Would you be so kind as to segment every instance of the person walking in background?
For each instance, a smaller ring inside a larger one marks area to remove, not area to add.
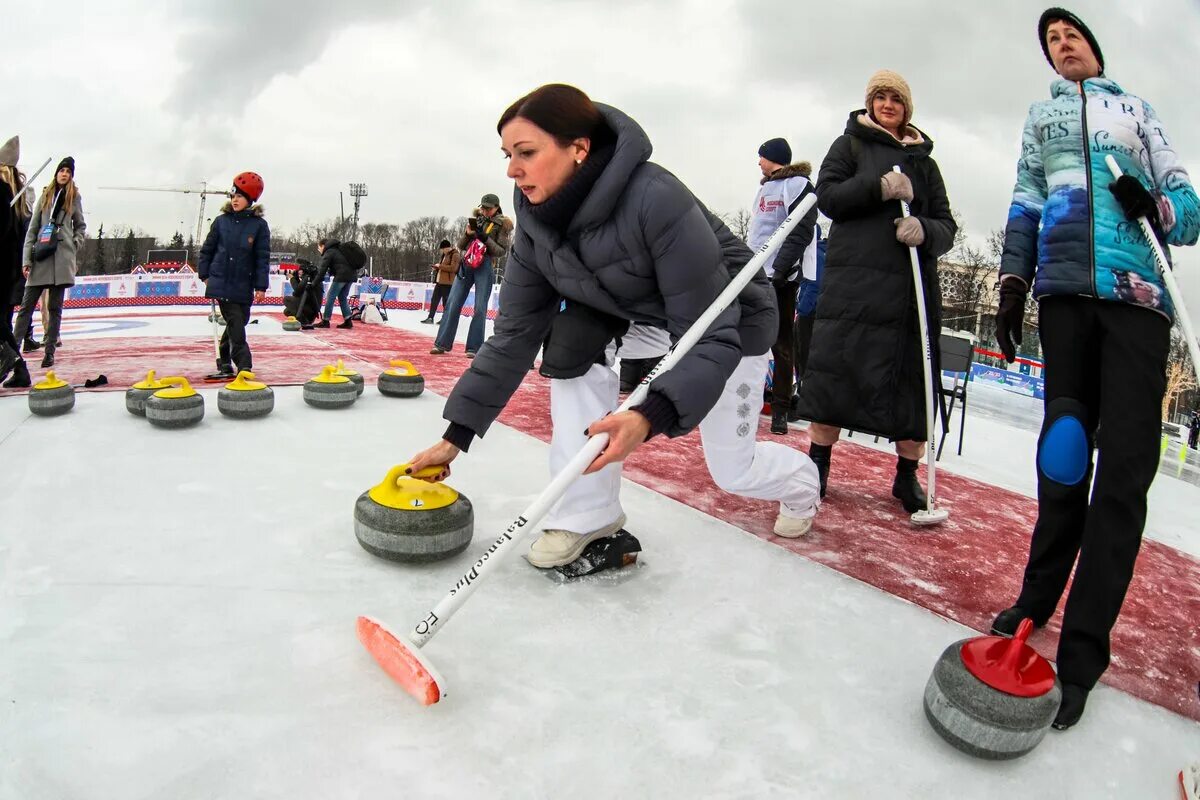
[[[434,324],[434,317],[440,302],[445,316],[447,300],[459,269],[461,258],[460,253],[446,238],[439,243],[440,260],[432,266],[435,273],[435,283],[430,302],[428,316],[420,322],[427,324]]]
[[[234,178],[230,201],[223,206],[222,213],[213,222],[199,255],[198,276],[206,285],[205,297],[216,299],[226,324],[218,346],[217,373],[208,377],[216,379],[233,378],[238,371],[252,371],[252,356],[246,335],[246,329],[252,302],[263,302],[269,281],[270,231],[261,205],[256,204],[264,189],[263,179],[254,172],[242,172]]]
[[[12,202],[25,185],[25,176],[18,170],[19,152],[19,137],[14,136],[0,147],[0,384],[4,383],[12,372],[15,385],[29,385],[28,369],[20,354],[20,347],[13,330],[13,296],[21,271],[23,246],[30,217],[30,207],[26,195],[13,206]]]
[[[1081,719],[1089,693],[1110,663],[1110,632],[1119,615],[1140,548],[1147,510],[1147,494],[1160,462],[1161,419],[1173,309],[1149,243],[1135,220],[1147,216],[1163,244],[1193,245],[1200,234],[1200,202],[1167,133],[1150,105],[1105,76],[1102,52],[1092,32],[1072,12],[1053,7],[1042,14],[1037,30],[1042,51],[1059,77],[1050,84],[1050,99],[1032,104],[1026,120],[1001,261],[997,339],[1007,362],[1015,360],[1029,287],[1039,302],[1038,325],[1045,366],[1044,418],[1037,448],[1038,512],[1018,600],[994,619],[993,632],[1011,636],[1025,617],[1042,627],[1052,617],[1078,559],[1065,607],[1056,668],[1064,691],[1053,727],[1066,730]],[[1114,182],[1104,157],[1112,154],[1124,174]]]
[[[772,418],[770,430],[772,434],[782,435],[788,433],[787,414],[791,407],[793,390],[794,324],[795,309],[803,260],[812,258],[811,250],[818,209],[814,206],[793,229],[774,256],[766,261],[764,268],[773,286],[779,313],[779,325],[772,351],[774,363],[771,397]],[[774,138],[760,145],[758,165],[761,172],[760,187],[753,203],[747,243],[752,251],[757,251],[806,195],[812,192],[811,165],[806,161],[791,163],[792,151],[784,138]]]
[[[1188,447],[1192,449],[1197,449],[1198,443],[1198,439],[1200,439],[1200,405],[1192,411],[1189,423],[1189,430]]]
[[[941,298],[936,269],[937,259],[951,248],[957,228],[929,137],[910,123],[914,113],[911,90],[902,76],[884,69],[871,76],[865,92],[866,108],[851,112],[844,134],[834,141],[821,166],[817,187],[819,208],[832,222],[821,289],[816,308],[812,345],[799,396],[798,414],[812,421],[810,455],[821,471],[821,488],[824,496],[835,444],[842,428],[880,435],[895,441],[898,459],[892,492],[909,514],[925,508],[928,500],[915,475],[927,439],[923,354],[909,247],[916,247],[921,267],[930,332],[940,330]],[[900,201],[910,203],[912,216],[904,219]]]
[[[475,291],[474,310],[466,344],[466,357],[473,358],[484,342],[486,327],[486,313],[495,278],[494,261],[507,252],[513,228],[513,221],[503,214],[496,194],[485,194],[467,222],[463,233],[458,242],[458,248],[462,253],[460,264],[442,318],[431,354],[440,355],[453,349],[462,308],[472,287]]]
[[[53,367],[61,322],[62,308],[67,288],[74,285],[77,266],[77,255],[82,249],[86,236],[86,227],[81,198],[74,180],[76,162],[69,155],[58,164],[54,180],[44,189],[36,206],[26,234],[23,256],[23,272],[26,278],[26,286],[14,333],[17,340],[25,339],[30,331],[33,310],[42,292],[46,289],[49,312],[49,323],[43,335],[44,355],[41,364],[43,369]]]
[[[322,320],[313,327],[320,328],[329,328],[335,300],[338,302],[344,321],[336,327],[340,329],[351,329],[353,325],[349,300],[349,292],[357,277],[357,272],[352,266],[341,248],[341,243],[335,238],[321,238],[316,245],[321,257],[319,284],[329,275],[331,281],[324,307]]]

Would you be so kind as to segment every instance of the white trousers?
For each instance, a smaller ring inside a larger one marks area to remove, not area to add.
[[[784,503],[782,513],[799,518],[813,517],[820,503],[818,471],[806,454],[777,442],[756,442],[756,438],[769,354],[743,358],[726,384],[714,408],[699,426],[707,467],[716,484],[725,491],[752,498]],[[561,470],[586,442],[585,428],[618,406],[618,378],[611,366],[596,364],[581,378],[551,381],[551,412],[553,427],[550,455],[551,475]],[[579,477],[543,521],[542,528],[585,533],[616,522],[622,512],[619,496],[621,464],[612,464],[595,474]]]

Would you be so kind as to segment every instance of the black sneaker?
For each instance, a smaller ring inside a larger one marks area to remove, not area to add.
[[[0,384],[6,379],[16,364],[22,360],[20,354],[5,343],[0,343]]]
[[[23,352],[28,353],[38,350],[42,347],[42,343],[30,337],[28,337],[24,340],[22,348]]]
[[[47,369],[53,367],[55,362],[54,354],[50,352],[46,352],[41,362],[41,369]]]
[[[1055,718],[1052,723],[1052,727],[1060,731],[1068,729],[1078,723],[1084,712],[1088,696],[1089,690],[1079,685],[1068,683],[1063,683],[1061,704]]]
[[[786,435],[789,431],[787,420],[787,412],[782,409],[773,409],[772,418],[770,429],[771,433],[777,435]]]
[[[420,320],[421,325],[422,324],[434,324],[434,320],[433,317],[430,317]]]
[[[350,319],[347,319],[337,326],[338,329],[353,329],[353,324]]]
[[[327,320],[322,320],[314,325],[313,327],[318,328],[330,328],[330,322]]]
[[[26,388],[31,386],[31,379],[26,362],[20,359],[14,366],[12,374],[3,384],[3,388]]]
[[[994,635],[1009,637],[1014,636],[1021,621],[1028,618],[1034,623],[1035,629],[1044,627],[1048,619],[1039,619],[1031,612],[1019,606],[1013,606],[1000,612],[992,623],[991,632]]]

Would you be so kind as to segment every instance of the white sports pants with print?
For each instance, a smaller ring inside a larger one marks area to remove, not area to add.
[[[802,518],[814,516],[820,501],[818,471],[806,454],[778,442],[756,442],[769,354],[743,358],[726,384],[716,404],[699,426],[707,467],[716,484],[725,491],[756,499],[783,502],[787,515]],[[551,381],[551,411],[553,427],[549,464],[552,476],[562,469],[586,442],[586,426],[615,410],[618,404],[618,378],[611,366],[596,364],[581,378]],[[579,477],[543,521],[542,528],[585,533],[613,523],[622,513],[619,496],[621,464],[612,464],[595,474]]]

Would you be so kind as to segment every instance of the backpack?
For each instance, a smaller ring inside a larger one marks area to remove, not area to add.
[[[359,244],[353,241],[347,241],[340,244],[341,251],[346,258],[350,266],[361,276],[364,272],[367,262],[367,257],[365,252]]]
[[[473,269],[480,267],[487,255],[486,245],[480,239],[473,239],[464,252],[462,256],[462,262]]]

